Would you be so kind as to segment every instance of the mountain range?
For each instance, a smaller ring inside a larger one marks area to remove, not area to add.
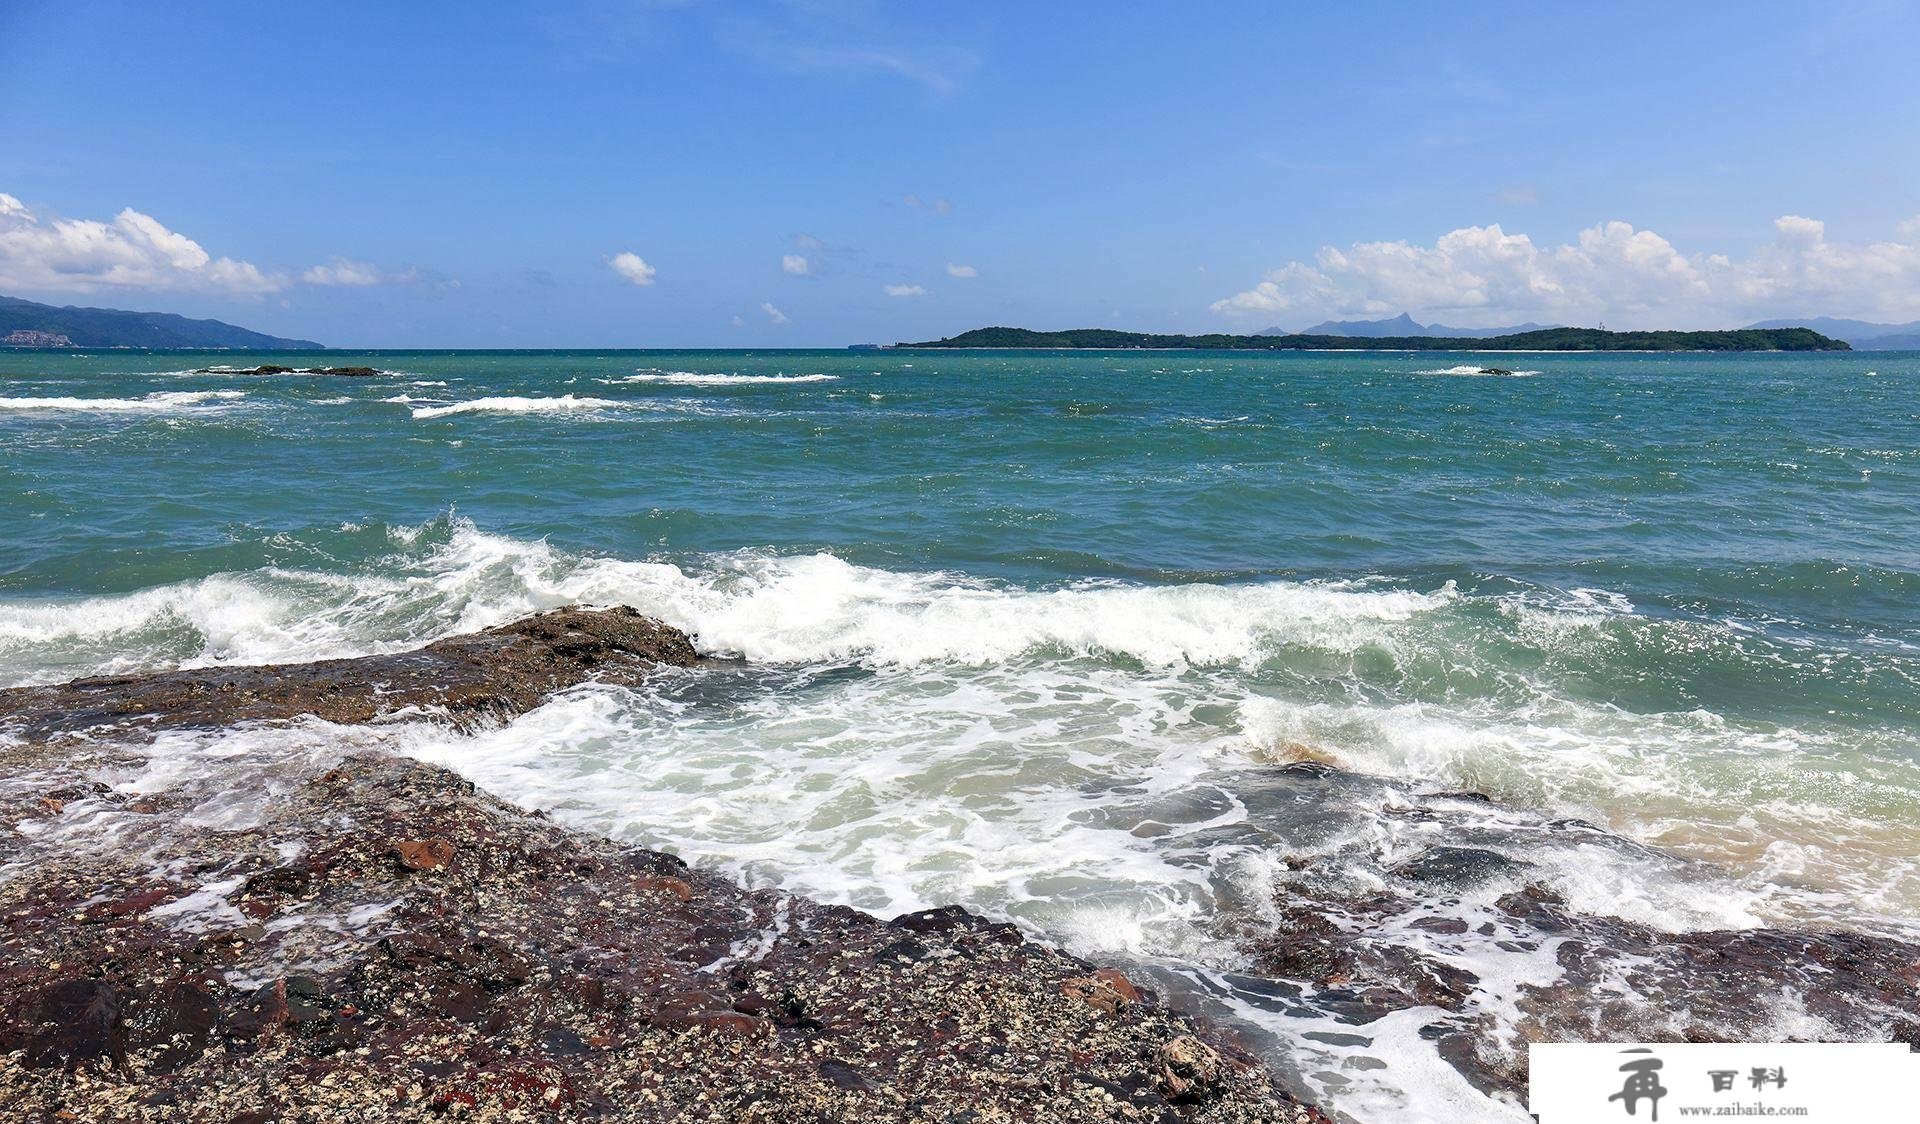
[[[1840,318],[1817,317],[1798,319],[1780,319],[1764,321],[1748,326],[1754,329],[1764,329],[1806,327],[1830,337],[1844,340],[1858,350],[1920,350],[1920,321],[1903,324],[1887,324]]]
[[[214,320],[194,320],[174,314],[44,304],[0,295],[0,346],[6,346],[11,336],[16,346],[65,346],[95,348],[135,347],[156,348],[199,348],[250,350],[320,350],[324,345],[308,340],[277,337]]]
[[[1486,328],[1457,328],[1439,324],[1423,325],[1415,321],[1406,312],[1396,317],[1378,320],[1324,321],[1297,334],[1276,326],[1253,333],[1262,336],[1311,335],[1356,338],[1489,338],[1545,330],[1553,326],[1529,322],[1513,326]]]
[[[1459,337],[1369,337],[1297,334],[1275,336],[1218,334],[1196,335],[1144,333],[1109,329],[1075,329],[1051,332],[998,326],[973,330],[939,340],[895,345],[912,348],[1003,348],[1158,349],[1448,351],[1848,351],[1848,344],[1804,328],[1722,331],[1643,331],[1617,332],[1600,329],[1560,327],[1478,339],[1469,345]]]

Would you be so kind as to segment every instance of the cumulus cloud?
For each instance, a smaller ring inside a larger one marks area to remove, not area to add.
[[[826,245],[823,240],[813,235],[803,232],[793,235],[792,239],[796,247],[803,250],[816,251],[824,249]]]
[[[921,286],[913,284],[885,284],[882,291],[890,297],[899,298],[916,298],[926,295],[926,290]]]
[[[919,210],[926,210],[941,216],[950,215],[954,209],[953,201],[943,197],[924,199],[916,194],[906,194],[902,200],[908,207]]]
[[[1920,239],[1920,214],[1899,223],[1896,229],[1901,237]]]
[[[781,310],[769,302],[762,302],[761,309],[771,323],[775,325],[784,325],[790,323],[789,317]]]
[[[191,290],[237,294],[264,294],[286,288],[286,278],[268,273],[246,261],[213,256],[192,239],[170,229],[150,216],[127,207],[111,221],[42,218],[11,194],[0,194],[0,288],[15,290],[79,292],[112,288]]]
[[[781,267],[784,272],[790,275],[801,276],[809,275],[811,268],[808,259],[801,254],[785,254],[781,260]]]
[[[970,265],[950,263],[945,266],[948,276],[960,279],[973,279],[979,276],[977,269]]]
[[[1400,241],[1323,247],[1310,262],[1292,261],[1272,271],[1255,286],[1213,303],[1213,311],[1236,319],[1303,322],[1334,316],[1382,316],[1407,311],[1469,325],[1489,325],[1525,319],[1587,324],[1603,320],[1616,327],[1679,327],[1744,323],[1769,316],[1822,314],[1907,319],[1920,315],[1920,244],[1897,241],[1858,244],[1830,242],[1821,220],[1790,215],[1775,219],[1772,239],[1741,260],[1720,254],[1685,253],[1659,234],[1616,220],[1582,230],[1571,244],[1544,245],[1495,225],[1455,229],[1426,246]]]
[[[302,273],[301,280],[309,285],[330,286],[370,286],[380,284],[383,278],[379,270],[370,264],[336,258],[332,264],[312,267]],[[418,276],[410,271],[410,275],[403,275],[408,281]]]
[[[628,251],[616,254],[608,260],[611,268],[623,278],[636,286],[649,286],[654,283],[657,270],[635,253]]]

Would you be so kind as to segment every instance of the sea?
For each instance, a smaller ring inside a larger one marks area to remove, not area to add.
[[[501,726],[457,734],[425,718],[360,731],[313,725],[169,736],[148,782],[379,747],[433,761],[573,826],[676,854],[739,879],[887,914],[958,903],[1086,957],[1213,997],[1213,1013],[1259,1031],[1298,1083],[1358,1121],[1527,1118],[1467,1084],[1406,1028],[1342,1027],[1217,986],[1242,967],[1222,911],[1257,909],[1295,829],[1250,796],[1254,779],[1303,759],[1378,779],[1379,807],[1344,808],[1341,846],[1301,842],[1322,857],[1365,854],[1373,871],[1413,844],[1391,821],[1393,794],[1472,790],[1519,816],[1586,821],[1713,873],[1676,879],[1670,865],[1511,842],[1575,909],[1674,931],[1797,925],[1920,936],[1920,353],[1636,354],[589,350],[331,352],[298,356],[117,351],[0,353],[0,686],[166,668],[308,660],[395,651],[569,603],[628,604],[686,630],[717,663],[634,690],[589,684]],[[1490,1018],[1554,967],[1451,946],[1439,953],[1475,971]],[[212,372],[264,362],[374,366],[373,378]]]

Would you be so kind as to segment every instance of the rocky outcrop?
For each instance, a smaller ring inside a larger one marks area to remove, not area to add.
[[[1477,1088],[1520,1100],[1526,1087],[1526,1041],[1902,1041],[1920,1049],[1920,946],[1886,936],[1831,930],[1665,928],[1577,909],[1554,884],[1565,871],[1654,871],[1664,880],[1708,879],[1716,873],[1578,821],[1550,819],[1500,807],[1478,793],[1446,792],[1407,796],[1385,782],[1306,761],[1271,770],[1242,793],[1268,825],[1306,808],[1326,823],[1328,839],[1342,837],[1338,820],[1359,808],[1381,809],[1380,820],[1342,849],[1292,847],[1267,899],[1221,922],[1247,956],[1251,973],[1288,989],[1286,1000],[1347,1023],[1359,1034],[1383,1016],[1416,1008],[1427,1013],[1420,1033]],[[1397,837],[1383,857],[1354,853],[1384,836]]]
[[[477,633],[458,636],[403,653],[291,665],[235,666],[84,679],[61,685],[0,690],[0,722],[15,726],[28,738],[109,725],[121,732],[180,727],[213,727],[310,715],[338,723],[363,723],[413,708],[460,723],[511,716],[532,708],[548,695],[590,679],[632,683],[660,665],[691,666],[700,660],[685,634],[627,608],[592,610],[575,607],[549,611]]]
[[[6,692],[12,741],[0,741],[0,816],[10,846],[0,871],[0,1104],[23,1120],[385,1121],[389,1120],[960,1121],[1325,1122],[1276,1088],[1264,1067],[1222,1033],[1178,1015],[1136,981],[1025,940],[1017,930],[950,907],[885,920],[770,890],[748,891],[669,856],[579,834],[494,800],[446,769],[381,755],[278,759],[252,770],[223,768],[192,783],[142,784],[150,733],[307,713],[356,722],[406,706],[433,707],[456,719],[511,713],[587,676],[624,681],[696,659],[686,636],[627,611],[562,610],[402,655],[289,667],[167,673]]]

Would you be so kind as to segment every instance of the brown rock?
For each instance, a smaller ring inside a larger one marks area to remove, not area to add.
[[[636,888],[644,892],[648,891],[666,893],[683,902],[691,901],[693,897],[693,890],[687,882],[681,879],[669,877],[644,878],[636,883]]]
[[[1205,1100],[1220,1079],[1222,1064],[1219,1053],[1192,1035],[1180,1035],[1169,1042],[1160,1050],[1160,1083],[1170,1101],[1177,1103],[1193,1103]]]
[[[1109,1015],[1118,1014],[1124,1007],[1141,999],[1141,993],[1124,974],[1112,969],[1102,969],[1089,976],[1072,977],[1062,982],[1061,989],[1063,993]]]
[[[419,840],[397,840],[391,845],[402,866],[412,870],[429,871],[443,869],[452,863],[457,849],[449,840],[435,838]]]

